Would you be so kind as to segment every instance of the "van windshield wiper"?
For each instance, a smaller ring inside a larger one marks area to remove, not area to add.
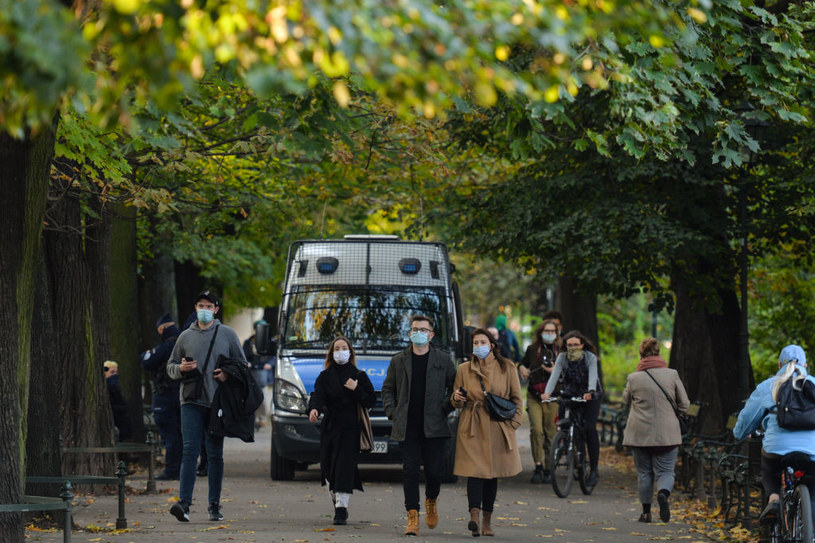
[[[316,340],[288,341],[282,344],[281,347],[282,349],[305,348],[309,348],[326,349],[331,340],[318,339]]]

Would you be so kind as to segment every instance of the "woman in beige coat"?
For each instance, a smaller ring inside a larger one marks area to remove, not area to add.
[[[639,493],[642,506],[641,522],[651,522],[651,507],[654,486],[656,482],[661,521],[666,522],[670,520],[669,498],[674,482],[674,468],[677,457],[678,447],[683,441],[676,412],[685,413],[689,405],[687,394],[677,372],[667,367],[667,363],[659,355],[659,343],[654,337],[642,339],[639,349],[641,358],[636,370],[628,376],[623,398],[630,407],[629,417],[625,428],[623,444],[631,448],[637,470]]]
[[[455,391],[451,399],[454,406],[462,409],[458,429],[454,470],[455,475],[468,477],[467,488],[470,516],[468,527],[475,538],[480,535],[493,536],[491,517],[497,492],[497,477],[512,477],[521,472],[521,463],[516,441],[516,430],[521,424],[523,407],[519,377],[512,362],[496,354],[497,342],[485,329],[477,329],[472,333],[473,355],[470,361],[462,364],[458,368],[454,386]],[[492,420],[483,403],[485,397],[482,384],[486,392],[512,400],[516,406],[515,415],[509,420],[500,422]],[[483,513],[481,529],[479,534],[479,516]]]

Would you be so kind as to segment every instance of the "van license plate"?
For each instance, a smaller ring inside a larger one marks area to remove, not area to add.
[[[373,446],[371,453],[376,454],[384,454],[388,452],[388,441],[374,441]]]

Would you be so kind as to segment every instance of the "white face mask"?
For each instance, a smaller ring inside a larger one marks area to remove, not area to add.
[[[338,364],[343,365],[347,363],[350,359],[350,350],[340,350],[338,351],[334,351],[333,354],[334,361]]]

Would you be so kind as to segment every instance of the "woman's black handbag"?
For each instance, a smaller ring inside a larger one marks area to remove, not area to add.
[[[517,405],[511,400],[487,392],[482,381],[480,374],[478,378],[485,397],[484,405],[491,418],[496,421],[503,422],[511,419],[515,416],[517,409]]]

